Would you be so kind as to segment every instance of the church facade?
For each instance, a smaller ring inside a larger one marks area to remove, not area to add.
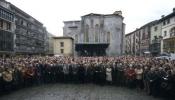
[[[82,16],[80,21],[64,21],[63,34],[64,36],[68,36],[73,38],[74,40],[74,54],[78,56],[118,56],[123,54],[124,52],[124,43],[125,29],[125,25],[123,22],[123,18],[122,13],[121,11],[117,11],[112,14],[96,14],[92,13]]]

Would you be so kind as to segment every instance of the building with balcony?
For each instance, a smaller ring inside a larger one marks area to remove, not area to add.
[[[156,22],[152,25],[151,30],[151,35],[150,48],[151,54],[154,56],[160,55],[161,53],[161,47],[162,33],[161,35],[162,31],[161,33],[162,29],[162,25],[160,21],[161,20],[159,20],[155,21]]]
[[[45,38],[47,34],[46,28],[42,26],[44,25],[43,24],[31,16],[14,5],[12,4],[10,4],[10,6],[15,15],[15,23],[16,27],[15,32],[15,41],[14,50],[16,54],[32,54],[30,55],[37,54],[44,54],[45,52],[45,45],[46,43]]]
[[[6,0],[1,0],[0,3],[0,56],[5,55],[10,55],[14,54],[14,30],[15,28],[14,19],[15,15],[14,17],[14,12],[11,10],[10,3],[5,1]]]
[[[173,8],[173,12],[166,16],[163,15],[162,18],[148,23],[149,24],[146,24],[141,27],[130,33],[125,35],[125,42],[126,42],[125,46],[126,50],[125,49],[126,54],[134,55],[132,54],[139,55],[143,55],[144,53],[144,52],[153,54],[152,55],[152,56],[156,56],[165,52],[168,53],[175,53],[175,8]]]
[[[173,12],[166,16],[162,16],[162,19],[160,20],[162,25],[162,32],[161,30],[162,34],[162,38],[163,36],[161,47],[161,51],[164,52],[171,53],[175,53],[175,9],[174,7]]]
[[[151,21],[153,22],[150,22],[146,24],[139,28],[138,28],[134,31],[130,33],[125,35],[125,45],[126,49],[125,50],[126,54],[133,55],[145,55],[145,53],[151,53],[151,35],[152,35],[151,31],[152,33],[151,29],[154,24],[155,26],[156,21]]]
[[[115,56],[122,55],[124,52],[124,39],[125,25],[123,22],[123,18],[122,13],[121,11],[117,11],[112,14],[105,14],[107,15],[101,14],[96,14],[92,13],[82,16],[80,21],[68,21],[64,22],[63,35],[66,36],[70,36],[74,39],[75,43],[74,46],[75,51],[75,55],[82,56],[105,56],[103,55],[111,56]]]
[[[137,28],[136,30],[130,33],[125,35],[125,54],[132,55],[140,55],[140,29]]]
[[[155,22],[156,24],[156,20],[154,21],[152,21],[146,24],[140,28],[140,55],[144,55],[146,53],[151,53],[151,49],[150,45],[151,41],[151,33],[152,35],[151,30],[152,24],[153,26]]]
[[[126,35],[125,36],[125,47],[126,45],[125,50],[126,55],[127,54],[134,55],[135,53],[135,42],[134,44],[135,40],[135,35],[133,31],[132,33],[130,33]]]

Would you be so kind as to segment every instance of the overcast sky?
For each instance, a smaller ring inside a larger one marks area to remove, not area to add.
[[[49,32],[57,36],[61,36],[63,33],[63,21],[76,20],[80,20],[81,16],[91,13],[107,14],[111,14],[117,10],[121,10],[123,14],[124,20],[125,25],[126,23],[126,33],[131,32],[143,25],[151,21],[162,18],[161,17],[161,15],[166,15],[172,13],[172,10],[175,6],[175,1],[173,0],[7,0],[35,18],[44,24]]]

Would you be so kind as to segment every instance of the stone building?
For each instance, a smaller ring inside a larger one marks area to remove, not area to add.
[[[136,30],[130,33],[125,35],[125,54],[134,55],[140,55],[140,29],[136,29]]]
[[[135,46],[134,39],[135,41],[135,36],[134,32],[130,33],[125,36],[125,45],[126,43],[125,47],[126,45],[125,50],[126,55],[127,54],[134,55],[135,53]]]
[[[135,36],[134,40],[135,38],[134,43],[135,41],[134,45],[135,43],[135,53],[134,54],[138,56],[139,54],[140,56],[140,38],[141,30],[137,29],[136,29],[134,33],[135,35],[133,36]]]
[[[46,55],[54,55],[54,47],[53,44],[54,46],[54,41],[53,37],[55,37],[53,34],[49,33],[47,33],[46,44],[45,49],[46,47]]]
[[[72,37],[53,37],[53,51],[54,55],[56,55],[63,56],[61,55],[68,56],[73,56],[74,54],[74,49],[73,51],[74,47],[74,41]]]
[[[123,22],[123,18],[122,13],[121,11],[117,11],[112,14],[105,14],[107,15],[101,14],[95,14],[93,13],[85,15],[81,17],[81,21],[66,21],[64,22],[63,35],[66,36],[71,36],[75,41],[75,54],[79,56],[104,56],[102,55],[115,56],[122,55],[124,52],[124,37],[125,25]]]
[[[162,18],[148,23],[139,28],[134,31],[130,33],[125,36],[126,40],[126,46],[125,44],[126,49],[126,53],[133,55],[134,52],[137,55],[144,55],[145,52],[153,54],[151,55],[153,56],[157,56],[165,52],[168,53],[175,53],[175,40],[174,36],[175,32],[175,9],[174,7],[173,12],[166,16],[163,15]],[[131,50],[131,47],[135,47],[136,49],[136,44],[138,44],[138,48],[140,49],[133,51],[135,50]],[[137,43],[137,36],[139,36],[138,40],[140,40]],[[132,38],[130,37],[135,36]],[[137,34],[139,35],[136,35]],[[133,40],[134,39],[136,40]],[[133,42],[134,41],[136,42]]]
[[[160,19],[162,27],[162,31],[161,29],[162,35],[162,39],[163,37],[161,44],[161,52],[174,53],[175,53],[175,9],[174,7],[173,12],[166,16],[162,16],[162,19]]]
[[[160,20],[158,20],[152,25],[151,30],[151,37],[150,46],[150,50],[153,56],[156,56],[161,54],[161,44],[162,36],[161,32],[162,28],[161,30],[162,26]]]
[[[19,8],[12,4],[4,0],[0,0],[0,56],[1,54],[5,55],[22,54],[45,54],[47,50],[46,49],[47,45],[48,45],[47,41],[46,41],[48,37],[47,34],[48,33],[46,29],[41,22],[40,22]]]
[[[45,38],[47,34],[46,28],[42,26],[44,25],[43,24],[28,14],[17,7],[15,5],[11,4],[11,8],[15,15],[15,23],[16,27],[15,32],[15,42],[14,49],[16,54],[44,54],[45,52],[45,45],[46,43]]]
[[[153,54],[151,55],[153,56],[157,56],[163,53],[175,53],[175,8],[173,8],[173,12],[166,16],[163,15],[162,18],[148,23],[149,24],[146,24],[141,27],[130,33],[125,35],[126,40],[125,38],[126,45],[125,43],[126,50],[126,54],[131,54],[132,56],[134,52],[137,55],[143,55],[145,52]],[[135,52],[131,49],[134,47],[136,48]],[[137,38],[139,40],[136,40]],[[137,44],[138,46],[138,47],[136,46]],[[132,36],[133,38],[131,38]],[[132,39],[136,39],[134,40]],[[134,41],[136,42],[133,42]]]
[[[144,55],[146,53],[151,53],[150,50],[151,35],[151,29],[152,25],[157,21],[153,21],[151,22],[150,22],[146,24],[140,28],[140,55]]]
[[[76,43],[78,42],[78,35],[81,31],[81,21],[64,21],[64,25],[65,25],[63,28],[63,35],[67,37],[71,37],[74,38]]]
[[[0,0],[0,55],[10,55],[14,53],[14,30],[15,26],[14,21],[14,14],[12,10],[11,11],[10,3],[5,1],[6,0]]]
[[[126,51],[125,49],[126,54],[133,55],[144,55],[146,53],[151,53],[151,44],[150,46],[151,40],[151,28],[154,24],[155,26],[156,21],[151,21],[153,22],[150,22],[146,24],[139,28],[138,28],[134,31],[130,33],[125,35],[126,40],[125,38],[126,45],[125,43]]]

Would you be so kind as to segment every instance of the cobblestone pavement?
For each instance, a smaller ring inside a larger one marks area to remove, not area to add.
[[[143,91],[139,92],[136,90],[119,87],[111,86],[102,86],[91,84],[69,84],[48,84],[50,85],[45,85],[34,87],[22,89],[11,93],[7,95],[4,95],[0,97],[0,100],[163,100],[159,98],[155,98],[151,96],[146,95]]]

